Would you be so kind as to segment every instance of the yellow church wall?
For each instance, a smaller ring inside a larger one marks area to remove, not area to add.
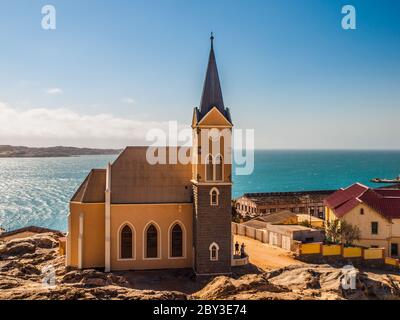
[[[68,224],[67,247],[67,266],[78,268],[78,247],[79,225],[79,215],[81,211],[81,205],[77,203],[70,203],[70,211],[68,219]]]
[[[70,266],[75,267],[79,267],[79,260],[78,256],[79,252],[79,226],[80,214],[83,213],[83,228],[82,251],[82,268],[104,267],[105,255],[105,235],[104,230],[105,226],[105,216],[104,218],[105,207],[104,203],[90,204],[71,202],[70,207],[69,226],[68,230],[67,249],[70,254]],[[68,249],[70,245],[71,250]]]
[[[111,270],[134,270],[157,269],[182,268],[192,268],[192,242],[193,229],[192,225],[193,205],[189,204],[125,204],[123,205],[111,205]],[[127,260],[120,259],[119,244],[119,232],[126,223],[134,228],[133,241],[134,252],[133,259]],[[159,257],[150,259],[145,258],[145,230],[150,223],[154,223],[158,230],[159,252]],[[184,256],[181,258],[170,258],[170,229],[177,221],[181,224],[183,231],[183,252]]]

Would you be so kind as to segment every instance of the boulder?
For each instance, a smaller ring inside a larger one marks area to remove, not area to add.
[[[36,249],[35,245],[28,242],[10,242],[5,245],[0,246],[0,256],[21,256],[27,253],[34,253]]]

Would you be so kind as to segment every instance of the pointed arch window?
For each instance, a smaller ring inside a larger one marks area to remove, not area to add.
[[[218,261],[219,257],[218,256],[219,251],[219,247],[217,243],[213,242],[209,247],[210,255],[210,261]]]
[[[133,233],[131,228],[127,225],[126,225],[122,228],[120,236],[120,258],[123,259],[132,259],[133,257]]]
[[[210,190],[210,205],[213,206],[218,206],[219,204],[219,190],[215,187]]]
[[[153,225],[151,225],[147,228],[146,235],[146,258],[157,258],[158,256],[158,232],[157,228]]]
[[[183,232],[181,227],[178,223],[176,224],[175,224],[171,231],[171,245],[170,243],[171,249],[171,257],[182,257],[183,255]]]
[[[214,179],[214,169],[213,158],[211,154],[209,154],[206,159],[206,181],[213,181]]]
[[[215,161],[214,165],[215,169],[215,180],[218,181],[222,181],[223,179],[223,158],[220,154],[215,157]]]
[[[206,181],[223,181],[223,169],[224,169],[223,165],[224,165],[223,157],[220,153],[214,157],[210,154],[206,157]]]

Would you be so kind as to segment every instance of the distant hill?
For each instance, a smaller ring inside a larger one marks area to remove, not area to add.
[[[66,157],[86,155],[111,155],[120,153],[122,151],[119,149],[99,149],[85,148],[67,147],[59,146],[53,147],[37,148],[21,146],[0,145],[0,158],[6,158],[17,157],[21,158],[36,157]]]

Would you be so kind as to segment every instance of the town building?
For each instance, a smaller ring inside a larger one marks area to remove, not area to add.
[[[369,247],[383,247],[386,251],[386,255],[394,257],[399,256],[400,236],[400,189],[392,188],[385,188],[373,189],[361,184],[357,183],[345,189],[341,189],[334,193],[325,200],[325,217],[326,225],[337,219],[341,219],[354,226],[357,226],[360,230],[360,239],[354,243],[356,244]]]
[[[234,234],[249,237],[274,246],[280,247],[286,250],[294,251],[298,243],[306,243],[323,242],[325,237],[323,230],[308,227],[297,224],[298,220],[297,215],[292,213],[289,211],[284,211],[279,213],[274,213],[264,216],[260,216],[246,222],[240,224],[232,223],[232,230]]]
[[[268,233],[269,244],[280,247],[286,250],[293,251],[297,242],[304,243],[314,243],[323,242],[325,237],[323,231],[299,225],[281,225],[269,224],[266,229]]]
[[[78,268],[103,268],[107,271],[114,270],[131,270],[193,268],[197,275],[230,274],[232,260],[231,207],[231,157],[230,152],[232,123],[229,109],[224,105],[213,45],[214,38],[212,35],[210,53],[200,106],[194,108],[192,121],[193,147],[160,147],[152,150],[148,147],[127,147],[116,160],[104,169],[93,169],[88,175],[71,199],[66,250],[67,266]],[[163,155],[170,160],[165,163],[149,161],[149,151],[155,156]],[[170,161],[178,155],[190,155],[190,162]]]
[[[325,221],[323,219],[313,216],[308,215],[310,214],[296,214],[298,219],[298,224],[306,224],[314,228],[324,228]]]
[[[321,218],[324,218],[324,199],[336,190],[322,190],[320,191],[309,191],[287,192],[252,193],[246,193],[235,201],[236,212],[245,218],[250,218],[265,214],[276,213],[276,212],[288,210],[294,213],[307,214]]]

